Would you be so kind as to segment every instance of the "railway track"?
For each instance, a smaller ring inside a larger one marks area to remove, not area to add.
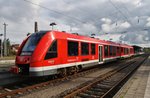
[[[123,85],[129,76],[144,62],[147,57],[145,59],[144,56],[141,60],[141,58],[139,58],[135,61],[129,64],[127,64],[117,69],[115,69],[107,73],[102,75],[95,79],[91,81],[89,81],[83,85],[80,86],[74,89],[67,91],[64,92],[59,95],[58,95],[54,97],[65,98],[112,98],[115,93],[117,92],[120,87],[120,85]]]
[[[64,81],[69,80],[82,76],[86,74],[89,74],[98,70],[100,70],[99,66],[98,68],[94,68],[89,70],[85,70],[85,71],[78,73],[74,75],[69,76],[62,78],[56,78],[49,80],[37,82],[32,81],[34,80],[28,80],[20,83],[17,83],[12,85],[0,87],[0,98],[3,97],[8,97],[10,98],[14,96],[19,96],[25,93],[29,93],[33,91],[40,90],[48,86],[55,85],[56,85]],[[128,64],[133,63],[133,61],[128,60],[130,61],[125,64]],[[104,67],[105,67],[104,65],[101,69]],[[134,60],[137,58],[132,59]],[[122,64],[121,62],[120,65]],[[105,66],[108,67],[110,66]],[[114,65],[113,63],[112,65]],[[30,81],[30,83],[28,82]]]
[[[4,83],[4,85],[0,87],[0,98],[3,97],[10,97],[18,95],[20,95],[26,92],[30,92],[35,90],[40,89],[47,86],[48,85],[55,85],[63,81],[64,81],[76,78],[80,76],[82,76],[86,74],[89,74],[98,70],[101,68],[109,67],[109,65],[105,65],[107,66],[96,67],[89,70],[85,70],[82,72],[78,73],[74,75],[69,76],[61,78],[58,78],[58,79],[54,77],[55,78],[51,78],[43,79],[42,81],[38,81],[35,77],[35,81],[34,79],[28,79],[23,77],[23,79],[22,77],[23,81],[21,80],[22,81],[17,81],[6,85]],[[110,66],[114,64],[113,63],[111,64],[110,65]],[[5,80],[4,77],[3,79]]]

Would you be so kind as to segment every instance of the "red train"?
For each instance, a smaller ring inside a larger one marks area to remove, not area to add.
[[[57,31],[41,31],[39,32],[31,34],[31,35],[27,38],[23,41],[18,51],[16,58],[16,64],[12,69],[13,72],[18,73],[23,75],[36,76],[43,76],[57,74],[65,75],[77,72],[82,69],[88,67],[100,64],[114,60],[124,57],[129,57],[135,54],[132,46],[117,43],[98,39],[80,35]]]

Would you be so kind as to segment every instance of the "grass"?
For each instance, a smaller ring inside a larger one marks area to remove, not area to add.
[[[15,60],[15,56],[16,57],[14,54],[13,56],[9,56],[3,57],[1,58],[0,56],[0,60]]]

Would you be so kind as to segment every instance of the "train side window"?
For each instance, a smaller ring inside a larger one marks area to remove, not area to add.
[[[131,47],[130,52],[131,53],[133,53],[133,49]]]
[[[128,55],[130,52],[130,48],[128,48]]]
[[[114,46],[112,46],[112,56],[114,56],[115,52]]]
[[[78,56],[78,42],[70,41],[68,41],[68,56]]]
[[[124,54],[126,54],[126,48],[124,48]]]
[[[81,42],[81,55],[89,55],[89,44],[87,43]]]
[[[125,48],[124,50],[124,54],[128,54],[128,48]]]
[[[123,53],[123,49],[124,50],[122,46],[121,48],[121,53]]]
[[[94,55],[95,55],[95,51],[96,47],[95,49],[95,44],[91,44],[91,54]]]
[[[57,40],[53,41],[53,42],[50,47],[46,54],[45,59],[46,60],[47,59],[56,58],[57,56]]]
[[[113,56],[116,56],[116,48],[117,47],[113,46]]]
[[[131,52],[132,50],[130,47],[129,49],[129,53],[133,53]]]
[[[104,48],[104,52],[106,58],[108,55],[108,45],[105,45]]]
[[[119,47],[117,47],[117,53],[120,53]]]
[[[110,46],[109,50],[110,48],[110,56],[113,56],[113,46]]]

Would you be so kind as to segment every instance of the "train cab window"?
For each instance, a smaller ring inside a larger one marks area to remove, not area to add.
[[[89,44],[87,43],[81,42],[81,55],[89,55]]]
[[[56,58],[57,56],[57,40],[55,40],[51,45],[49,49],[46,54],[45,59],[47,59]]]
[[[41,31],[37,33],[33,33],[28,39],[23,47],[20,55],[31,55],[32,53],[35,49],[38,44],[43,36],[47,33],[45,32]]]
[[[108,55],[108,45],[105,45],[104,48],[104,52],[106,58]]]
[[[95,55],[95,44],[91,44],[91,54],[94,55]]]
[[[78,56],[78,42],[70,41],[68,41],[68,56]]]

